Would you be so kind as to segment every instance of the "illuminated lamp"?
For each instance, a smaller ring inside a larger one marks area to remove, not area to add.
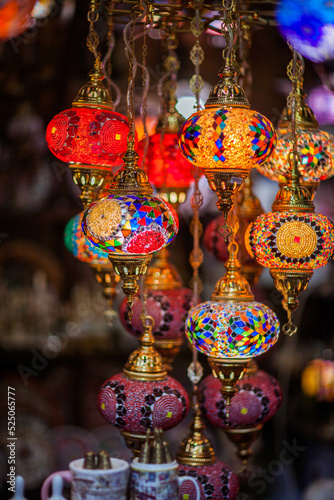
[[[302,373],[301,382],[303,392],[307,397],[315,398],[320,401],[324,401],[332,403],[334,400],[334,363],[332,360],[318,359],[314,359],[307,364]]]
[[[0,9],[0,40],[4,41],[18,36],[28,28],[31,22],[32,14],[36,0],[5,0],[1,2]]]
[[[178,146],[178,131],[181,125],[184,121],[184,117],[177,112],[172,102],[170,102],[168,111],[165,115],[160,115],[157,127],[155,133],[149,137],[147,153],[145,159],[145,166],[149,181],[159,192],[163,192],[162,197],[175,206],[185,201],[187,191],[193,180],[192,172],[193,166],[181,153]],[[145,149],[145,138],[138,145],[138,152],[141,164]]]
[[[306,96],[303,91],[302,82],[298,80],[296,89],[298,94],[296,110],[297,144],[297,151],[299,156],[298,169],[300,176],[300,183],[307,186],[310,191],[314,193],[318,186],[320,181],[331,177],[334,173],[333,155],[334,149],[334,137],[330,134],[319,129],[319,126],[313,112],[305,102]],[[273,180],[282,183],[286,182],[290,164],[289,160],[293,147],[289,132],[291,125],[291,109],[287,106],[283,112],[277,128],[277,144],[270,158],[264,163],[256,167],[260,173]]]
[[[278,5],[276,16],[279,28],[285,38],[289,40],[294,48],[304,56],[312,61],[317,63],[333,59],[334,55],[333,39],[334,33],[334,11],[332,3],[321,0],[282,0]]]
[[[92,203],[86,211],[83,220],[83,231],[93,245],[108,253],[116,273],[120,275],[123,281],[123,290],[128,299],[129,317],[132,318],[132,306],[134,297],[138,290],[138,278],[145,273],[153,252],[158,251],[173,240],[178,231],[178,220],[175,210],[166,202],[160,198],[152,195],[153,191],[145,173],[137,166],[138,154],[132,149],[128,149],[124,157],[124,165],[116,174],[110,186],[110,194],[106,197]]]
[[[176,426],[187,414],[189,407],[189,402],[187,393],[180,383],[173,378],[168,376],[160,355],[153,347],[154,341],[152,333],[153,318],[146,317],[143,333],[140,340],[140,347],[130,355],[122,373],[113,376],[104,383],[99,391],[98,406],[100,412],[107,422],[120,429],[129,448],[138,456],[148,428],[159,427],[166,430]]]
[[[179,133],[179,146],[186,159],[201,169],[207,178],[210,187],[218,196],[217,206],[224,214],[225,220],[234,203],[233,199],[235,194],[240,190],[244,180],[248,175],[251,169],[257,165],[262,164],[270,155],[276,143],[276,134],[270,121],[259,113],[251,110],[243,89],[236,83],[237,70],[227,59],[225,67],[221,69],[219,75],[221,79],[211,92],[203,110],[198,111],[190,116],[181,127]]]
[[[94,192],[103,185],[105,175],[109,172],[111,167],[120,166],[123,162],[122,157],[127,147],[127,138],[129,131],[128,121],[124,116],[114,111],[110,94],[102,82],[104,77],[100,60],[96,59],[93,71],[89,73],[90,81],[82,87],[72,104],[72,108],[64,111],[55,116],[48,125],[46,133],[46,142],[51,152],[59,159],[69,164],[75,184],[79,186],[82,193],[80,197],[86,207],[94,198]]]
[[[36,2],[33,10],[31,16],[36,19],[42,19],[50,15],[52,11],[55,6],[55,4],[54,0],[37,0]]]
[[[189,313],[186,325],[186,333],[189,340],[197,350],[207,355],[214,376],[219,379],[222,385],[221,391],[228,405],[236,391],[236,383],[243,375],[251,359],[266,352],[276,343],[279,333],[279,322],[274,312],[266,305],[255,301],[247,280],[239,273],[240,265],[236,257],[238,249],[236,242],[232,241],[228,248],[231,257],[225,265],[227,272],[217,283],[210,300],[202,303],[192,309]]]
[[[113,301],[117,293],[116,287],[121,278],[115,273],[106,253],[91,243],[85,236],[82,230],[82,219],[85,212],[81,212],[71,219],[66,225],[64,233],[64,242],[67,249],[79,260],[88,264],[92,269],[98,283],[102,285],[103,289],[103,293],[108,302],[110,311],[106,311],[106,317],[109,323],[115,315],[112,310]]]

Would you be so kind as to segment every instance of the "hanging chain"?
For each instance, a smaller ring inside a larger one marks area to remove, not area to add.
[[[147,126],[147,90],[148,92],[147,83],[147,32],[145,31],[143,36],[142,55],[142,86],[144,90],[142,102],[140,112],[141,110],[141,118],[143,125],[144,137],[143,135],[144,142],[144,146],[142,159],[141,164],[141,168],[144,168],[145,166],[149,143],[149,136]],[[152,13],[150,9],[147,15],[147,20],[149,25],[151,25],[152,19]]]
[[[196,6],[195,15],[190,24],[191,31],[195,38],[195,43],[190,52],[190,59],[193,64],[195,68],[195,74],[191,78],[189,82],[190,88],[195,96],[196,102],[196,110],[199,111],[200,109],[200,93],[204,86],[204,81],[200,73],[200,66],[204,60],[204,52],[200,44],[199,40],[202,33],[204,29],[204,24],[200,16],[200,9],[202,4],[202,0],[200,0],[195,4]]]
[[[134,31],[136,15],[134,8],[130,15],[130,21],[125,30],[124,31],[124,39],[126,41],[129,63],[128,89],[127,94],[127,116],[129,124],[129,131],[127,140],[129,148],[134,149],[135,137],[135,112],[134,93],[136,70],[135,64]],[[128,41],[126,38],[127,31],[129,32],[129,36]]]
[[[86,41],[88,49],[94,54],[95,59],[98,59],[99,55],[97,48],[99,44],[99,38],[97,33],[95,29],[95,23],[98,21],[99,17],[98,9],[100,2],[99,0],[91,0],[90,4],[90,8],[87,15],[87,18],[89,22],[89,32]]]
[[[224,11],[223,10],[222,20],[221,31],[226,41],[226,46],[222,53],[223,58],[228,65],[235,61],[235,47],[237,43],[238,36],[240,29],[240,17],[238,12],[236,0],[223,0],[222,3]]]

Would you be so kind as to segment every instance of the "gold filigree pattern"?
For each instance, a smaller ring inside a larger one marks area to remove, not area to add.
[[[296,258],[303,258],[309,256],[315,251],[317,244],[317,236],[315,230],[305,223],[300,221],[291,221],[283,225],[279,230],[277,234],[277,247],[279,251],[287,257]]]
[[[87,216],[87,227],[94,237],[98,238],[103,241],[109,238],[112,233],[118,226],[121,222],[122,219],[121,208],[117,202],[113,200],[106,199],[95,205],[92,209]]]

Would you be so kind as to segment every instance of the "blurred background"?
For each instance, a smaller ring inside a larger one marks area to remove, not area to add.
[[[7,386],[16,389],[17,470],[26,480],[26,497],[30,500],[38,499],[41,482],[53,471],[67,468],[69,461],[83,456],[85,451],[105,448],[114,456],[129,459],[130,455],[117,429],[107,425],[97,410],[96,401],[98,390],[103,381],[121,370],[131,350],[137,346],[137,342],[116,319],[111,327],[105,320],[106,301],[88,266],[74,258],[63,245],[63,232],[67,221],[83,209],[67,166],[51,155],[45,143],[45,129],[52,117],[60,111],[69,108],[80,87],[85,84],[94,59],[86,47],[88,2],[80,0],[56,0],[49,16],[39,20],[21,35],[0,45],[0,354],[1,358],[0,401],[0,498],[9,498],[6,484]],[[334,496],[334,367],[328,369],[321,389],[327,396],[311,397],[301,389],[302,372],[313,359],[331,360],[334,340],[334,266],[330,262],[324,269],[317,270],[307,289],[302,295],[297,317],[300,331],[293,339],[281,338],[277,346],[259,360],[259,365],[277,378],[283,388],[284,402],[274,419],[265,425],[260,438],[255,444],[250,469],[267,475],[264,488],[255,483],[249,487],[248,498],[272,500],[331,500]],[[249,93],[251,107],[262,113],[276,125],[291,89],[285,70],[292,54],[275,27],[267,26],[254,30],[249,59],[253,80]],[[304,87],[322,129],[334,132],[334,94],[332,90],[334,67],[329,63],[316,65],[306,60]],[[188,226],[191,219],[189,196],[180,209],[180,233],[170,248],[172,261],[180,271],[185,287],[190,283],[191,269],[188,259],[192,244]],[[206,82],[203,99],[217,79],[222,49],[220,36],[205,33],[200,40],[206,56],[200,71]],[[122,102],[116,111],[126,114],[125,94],[128,72],[121,27],[115,29],[116,45],[112,57],[112,77],[122,90]],[[156,91],[162,64],[158,39],[150,38],[148,60],[151,77],[151,88],[148,99],[148,116],[157,116],[159,104]],[[193,69],[188,53],[194,42],[191,35],[183,34],[177,50],[180,62],[178,98],[189,96],[188,81]],[[234,449],[221,430],[208,426],[208,436],[212,439],[218,456],[237,470],[241,467]],[[255,290],[255,297],[272,307],[280,319],[284,320],[280,300],[268,273],[264,272]],[[204,283],[203,301],[209,298],[218,275],[224,272],[222,265],[202,247],[205,254],[200,276]],[[334,183],[332,179],[322,183],[315,198],[316,211],[334,219]],[[268,211],[277,191],[277,184],[254,173],[254,190]],[[204,227],[218,215],[215,197],[202,178],[200,186],[205,198],[200,214]],[[172,375],[190,391],[192,387],[185,373],[192,356],[185,345],[175,362]],[[287,444],[298,447],[293,462],[284,466],[277,475],[270,464],[278,458]],[[190,416],[166,435],[175,451],[185,435]],[[114,305],[116,312],[124,296],[121,290]],[[316,369],[307,373],[311,382],[317,379]],[[205,373],[210,373],[205,358],[201,358]]]

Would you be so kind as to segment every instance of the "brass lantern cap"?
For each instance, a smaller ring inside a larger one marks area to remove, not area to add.
[[[180,288],[182,285],[182,281],[180,276],[176,269],[173,265],[168,262],[168,258],[169,252],[164,246],[157,254],[155,262],[149,267],[145,277],[145,284],[146,288],[153,290],[168,290]]]
[[[313,112],[311,108],[307,105],[306,100],[306,95],[303,90],[303,84],[301,80],[298,80],[296,84],[296,94],[300,97],[295,100],[297,104],[295,114],[296,126],[302,129],[309,130],[319,129],[319,125]],[[283,111],[277,126],[277,130],[287,130],[291,123],[291,110],[287,105]]]
[[[298,212],[314,212],[315,208],[312,199],[313,195],[306,186],[296,183],[289,179],[286,184],[282,185],[279,190],[272,206],[272,210],[275,212],[285,211]]]
[[[130,145],[125,153],[123,159],[125,164],[121,168],[115,175],[113,180],[110,185],[110,193],[117,195],[121,195],[128,196],[126,195],[147,196],[153,194],[153,189],[148,180],[147,174],[137,164],[139,157],[138,153],[134,150],[133,145]]]
[[[202,466],[214,464],[217,461],[212,444],[205,434],[204,432],[205,428],[199,406],[197,406],[194,411],[194,418],[190,425],[190,431],[187,437],[182,442],[176,455],[176,459],[179,464],[190,466]]]
[[[184,116],[179,113],[176,109],[175,106],[177,102],[175,98],[169,101],[167,109],[162,111],[159,116],[158,121],[156,128],[156,132],[164,131],[164,133],[177,133],[181,126],[185,120]]]
[[[154,321],[152,317],[146,316],[143,323],[144,329],[143,333],[140,338],[140,347],[131,353],[123,370],[125,376],[131,379],[141,381],[153,381],[162,380],[167,377],[167,372],[163,364],[162,358],[158,351],[153,347],[154,343],[154,338],[152,332]]]
[[[110,110],[114,110],[113,102],[109,92],[102,82],[103,82],[104,76],[102,69],[102,65],[100,60],[98,57],[95,61],[94,67],[88,75],[90,78],[89,82],[84,85],[79,91],[75,99],[72,104],[75,107],[93,107],[102,108]]]
[[[223,277],[217,281],[213,294],[211,296],[211,300],[221,302],[249,302],[254,300],[254,296],[250,288],[250,286],[246,278],[241,275],[240,270],[241,266],[237,258],[238,245],[233,241],[228,245],[229,254],[229,258],[225,265],[227,271]]]
[[[241,86],[236,82],[237,70],[233,65],[225,65],[225,67],[221,68],[219,72],[220,79],[218,83],[213,87],[205,104],[205,108],[216,107],[235,107],[250,108],[250,105],[245,93]]]

